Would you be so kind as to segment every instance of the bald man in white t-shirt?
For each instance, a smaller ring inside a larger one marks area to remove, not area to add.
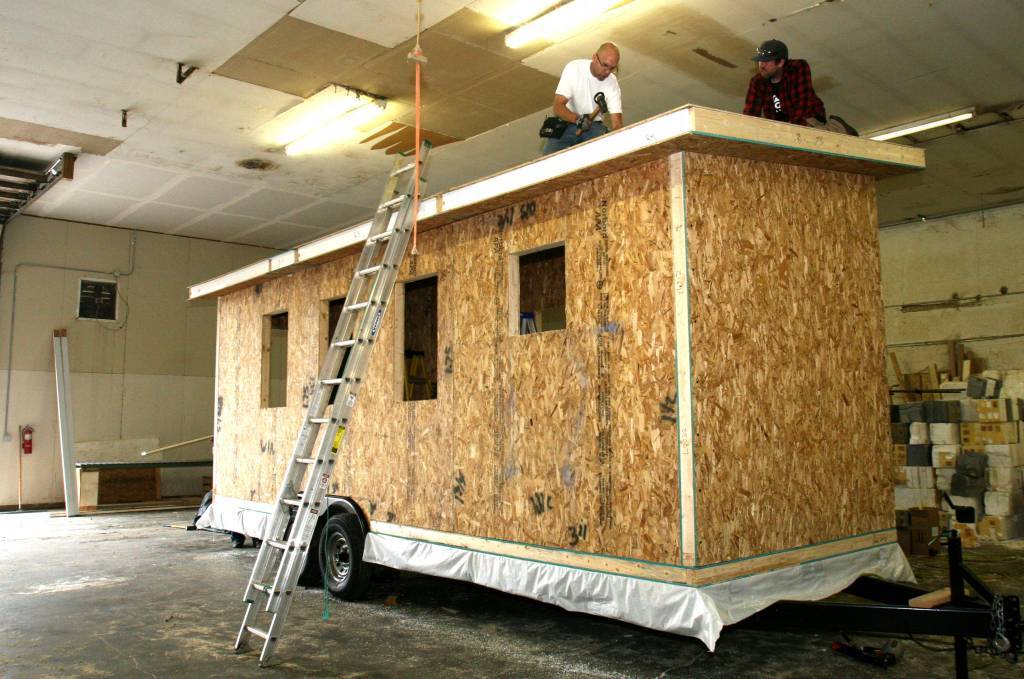
[[[601,135],[611,130],[620,129],[623,124],[621,93],[615,73],[620,57],[618,48],[612,43],[603,43],[590,60],[580,59],[569,62],[564,68],[555,93],[553,108],[553,114],[570,124],[559,138],[548,138],[543,154],[555,152]],[[609,111],[606,115],[602,113],[594,99],[598,92],[603,93]]]

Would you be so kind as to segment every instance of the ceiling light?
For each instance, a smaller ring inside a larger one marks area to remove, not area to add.
[[[377,119],[386,107],[386,100],[371,100],[308,132],[285,146],[285,153],[290,156],[298,155],[307,152],[335,144],[356,134],[360,128]]]
[[[523,25],[506,35],[505,40],[506,46],[513,49],[521,47],[538,40],[554,41],[574,30],[599,19],[601,14],[620,4],[624,4],[623,0],[573,0]]]
[[[559,4],[559,0],[518,0],[511,2],[503,0],[497,0],[498,5],[492,7],[492,3],[474,3],[473,9],[493,17],[508,26],[516,26],[531,19],[544,12],[553,6]]]
[[[348,136],[343,131],[351,131],[377,117],[388,103],[382,98],[353,88],[336,85],[330,85],[277,116],[260,128],[259,133],[267,144],[277,148],[284,147],[288,155],[294,155]],[[321,141],[314,144],[306,141],[311,136]],[[325,133],[327,128],[333,130],[332,134]]]
[[[883,141],[911,134],[925,130],[971,119],[975,116],[975,107],[971,107],[951,112],[876,131],[867,135],[871,140]]]

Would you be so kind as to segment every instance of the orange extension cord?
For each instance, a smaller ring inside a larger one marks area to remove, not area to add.
[[[413,193],[412,242],[411,255],[418,255],[417,242],[417,229],[420,194],[420,174],[421,170],[420,161],[421,131],[421,65],[427,60],[419,44],[422,18],[422,0],[417,1],[417,21],[416,44],[409,56],[415,63],[415,96],[414,100],[415,118],[414,183]]]

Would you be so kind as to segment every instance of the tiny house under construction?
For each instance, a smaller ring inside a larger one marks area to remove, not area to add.
[[[418,254],[407,256],[328,492],[348,498],[367,523],[365,560],[471,581],[580,610],[699,637],[712,649],[720,629],[779,599],[823,598],[865,573],[906,580],[911,574],[895,540],[874,178],[923,168],[922,151],[688,105],[562,152],[426,199],[420,209]],[[218,297],[217,387],[212,525],[260,537],[368,226],[359,225],[191,288],[191,298]]]

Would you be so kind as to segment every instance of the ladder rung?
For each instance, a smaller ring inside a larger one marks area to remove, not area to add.
[[[273,547],[286,552],[289,548],[289,543],[276,540],[269,540],[266,542]]]
[[[350,347],[355,345],[357,341],[356,339],[348,339],[332,342],[331,346],[341,348],[345,348]]]
[[[246,626],[247,631],[265,640],[269,638],[269,632],[265,630],[256,627],[250,626]]]
[[[366,244],[373,244],[385,240],[390,239],[394,232],[389,230],[376,235],[367,239]]]
[[[351,311],[360,310],[366,308],[370,306],[371,302],[366,301],[344,306],[344,311]]]
[[[361,277],[367,277],[381,270],[385,265],[375,265],[359,271],[357,275]]]
[[[297,507],[301,505],[301,501],[297,499],[286,499],[281,500],[282,504],[293,506]]]
[[[273,586],[262,583],[253,583],[253,588],[269,596],[271,596],[273,592]]]
[[[342,384],[345,380],[342,378],[331,378],[327,379],[321,380],[321,384],[330,386]]]
[[[415,162],[412,162],[401,167],[393,171],[390,176],[394,177],[409,171],[415,168]]]
[[[299,457],[295,458],[295,462],[303,464],[313,464],[317,462],[316,458],[306,457]]]
[[[401,203],[406,200],[407,196],[402,195],[384,202],[379,205],[378,211],[382,211],[390,208]]]
[[[308,418],[308,422],[312,424],[325,424],[330,422],[330,418]]]

